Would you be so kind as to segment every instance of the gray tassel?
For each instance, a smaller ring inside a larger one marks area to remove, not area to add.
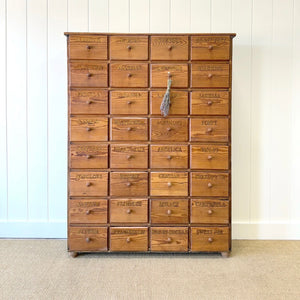
[[[161,112],[161,113],[165,118],[168,115],[170,106],[170,89],[172,81],[169,74],[169,76],[167,85],[167,89],[162,101],[160,108]]]

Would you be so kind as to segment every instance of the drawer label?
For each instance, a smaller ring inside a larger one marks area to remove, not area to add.
[[[79,124],[80,125],[94,125],[98,123],[98,120],[92,119],[77,119],[77,121]]]
[[[146,152],[146,145],[145,147],[143,146],[113,146],[112,149],[113,152],[122,152],[120,153],[125,152],[125,153],[129,152],[136,152],[134,153],[142,152]]]
[[[220,148],[214,147],[201,147],[198,149],[202,152],[214,153],[218,153],[219,149]]]
[[[122,71],[135,71],[142,70],[142,65],[118,65],[116,69]]]
[[[118,125],[124,126],[131,125],[145,125],[145,120],[122,120],[114,119],[113,122]]]
[[[91,153],[101,153],[106,150],[106,146],[102,147],[104,146],[84,146],[80,145],[76,147],[76,153],[80,154]]]
[[[103,178],[102,174],[77,174],[75,180],[77,181],[89,179],[92,180],[102,179]]]
[[[223,66],[217,65],[196,65],[195,63],[194,67],[199,71],[222,71],[224,70]]]
[[[187,40],[185,39],[179,38],[175,38],[169,37],[171,38],[164,38],[166,37],[162,38],[156,37],[156,38],[152,40],[152,44],[154,45],[167,43],[180,45],[180,44],[184,45],[187,44]]]
[[[102,91],[72,91],[72,93],[74,96],[81,97],[98,97],[107,96],[105,95],[107,94]]]
[[[169,125],[178,126],[182,126],[183,122],[182,124],[182,120],[158,120],[158,124],[161,125]]]
[[[84,207],[82,208],[91,207],[97,207],[101,206],[101,202],[97,201],[91,201],[87,202],[77,202],[77,207]]]
[[[153,151],[157,152],[183,152],[181,147],[179,146],[163,146],[159,147],[156,147],[158,148]]]
[[[217,125],[217,120],[202,120],[201,124],[204,125]]]
[[[183,68],[183,66],[178,66],[179,65],[175,66],[157,66],[155,69],[158,71],[176,71],[180,72],[184,71]]]
[[[134,235],[145,234],[146,232],[146,230],[144,229],[115,229],[110,233],[113,235],[121,234],[130,235]]]
[[[227,178],[226,177],[225,175],[218,175],[202,174],[204,175],[200,174],[193,174],[193,178],[197,179],[212,180],[217,180],[218,178],[223,179]]]
[[[224,229],[219,229],[219,228],[217,229],[197,229],[196,232],[197,235],[204,235],[208,234],[221,235],[224,233],[223,230]]]
[[[218,93],[212,93],[206,92],[204,93],[200,92],[199,95],[201,98],[221,98],[220,94]]]
[[[169,235],[175,234],[173,235],[182,234],[187,234],[188,230],[186,229],[152,229],[152,234],[171,234]]]
[[[130,174],[120,174],[120,179],[138,179],[140,178],[140,174],[132,174],[128,173]]]
[[[169,202],[165,201],[160,201],[159,203],[159,207],[179,207],[179,202],[177,201],[173,201]]]
[[[207,207],[212,208],[225,207],[228,205],[224,202],[209,202],[199,201],[195,201],[194,203],[196,207]]]
[[[196,43],[205,42],[211,42],[215,43],[226,42],[229,40],[225,37],[194,37],[193,40],[193,42],[198,42]]]
[[[139,98],[145,96],[145,94],[140,92],[115,92],[115,94],[116,94],[118,98],[129,98],[127,97],[134,98]]]
[[[70,39],[73,43],[74,41],[79,42],[104,42],[105,39],[106,41],[106,37],[91,37],[79,36],[77,37],[73,36]]]
[[[129,200],[131,201],[119,201],[117,202],[117,206],[122,206],[120,207],[129,206],[142,206],[142,201],[133,201]]]
[[[171,174],[158,174],[158,177],[161,178],[180,178],[185,177],[185,174],[175,173]]]
[[[94,70],[99,71],[106,70],[106,66],[102,65],[95,65],[79,64],[74,64],[76,65],[72,65],[72,69],[77,70]]]
[[[98,234],[100,233],[98,229],[94,228],[81,228],[83,229],[79,229],[78,232],[80,234]]]

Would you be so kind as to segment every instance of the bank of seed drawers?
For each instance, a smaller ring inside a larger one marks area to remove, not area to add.
[[[69,158],[68,245],[69,251],[82,252],[96,251],[193,252],[210,251],[225,252],[231,248],[230,128],[231,92],[231,45],[234,34],[214,35],[130,35],[76,34],[68,33],[69,113]],[[172,78],[170,114],[164,119],[160,114],[160,105],[167,86],[168,71]]]

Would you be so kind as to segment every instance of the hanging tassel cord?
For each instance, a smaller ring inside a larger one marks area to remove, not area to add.
[[[161,113],[164,117],[168,116],[170,105],[170,90],[172,82],[172,81],[169,75],[167,84],[167,88],[166,92],[164,96],[160,107]]]

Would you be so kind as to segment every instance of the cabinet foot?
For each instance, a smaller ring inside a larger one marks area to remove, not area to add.
[[[78,252],[76,252],[72,251],[71,253],[70,251],[70,256],[74,258],[78,256]]]
[[[226,251],[225,252],[221,252],[221,256],[224,258],[228,258],[230,256],[230,252]]]

